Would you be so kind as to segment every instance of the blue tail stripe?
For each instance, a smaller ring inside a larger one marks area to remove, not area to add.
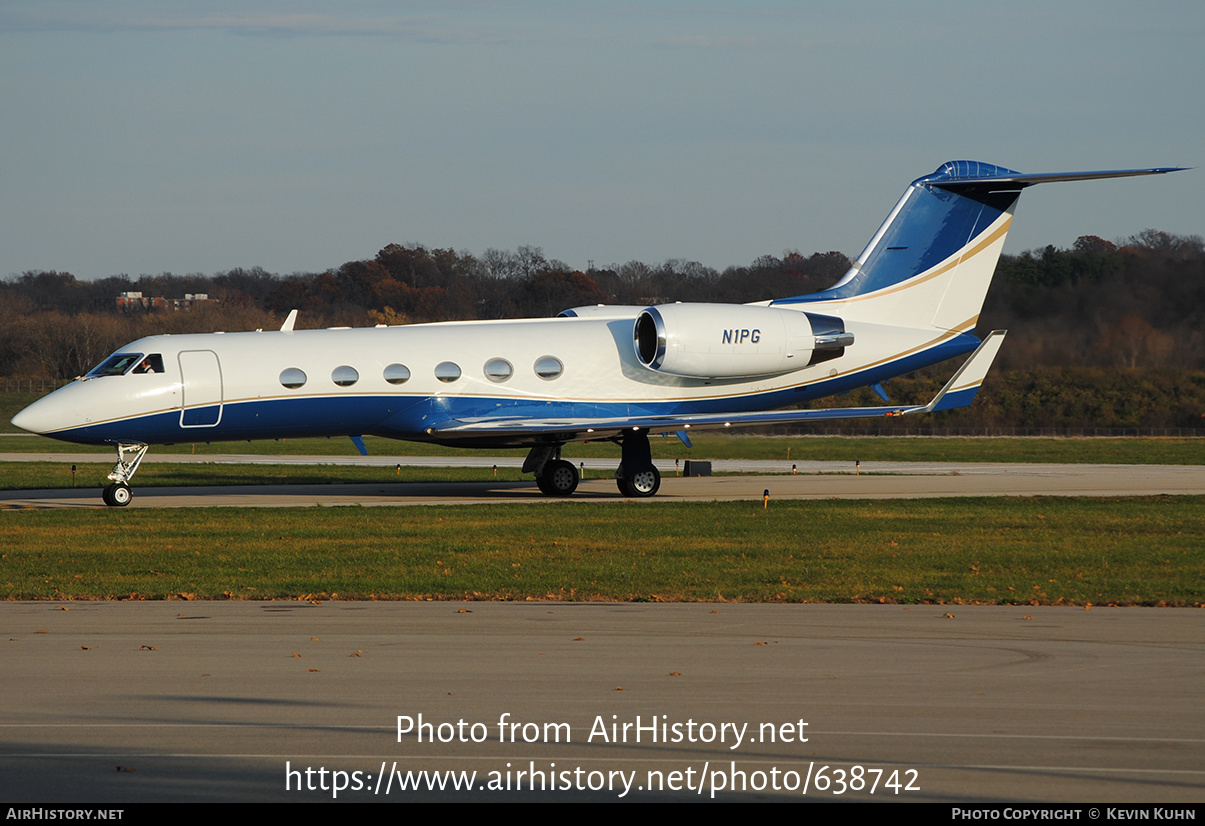
[[[889,227],[882,233],[874,247],[866,251],[856,274],[840,285],[822,292],[772,301],[771,305],[841,299],[873,292],[893,286],[933,268],[957,253],[992,225],[1017,199],[1019,191],[961,193],[939,187],[920,184],[914,186]]]

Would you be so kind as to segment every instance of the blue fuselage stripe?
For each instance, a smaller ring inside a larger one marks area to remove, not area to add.
[[[376,395],[318,396],[223,403],[217,425],[195,426],[216,419],[216,415],[187,418],[183,427],[179,409],[81,427],[48,435],[61,440],[84,443],[141,442],[152,444],[362,434],[414,440],[455,438],[454,434],[427,434],[448,422],[485,419],[563,419],[570,421],[631,417],[748,412],[781,408],[852,390],[973,351],[979,342],[972,335],[958,335],[926,350],[867,369],[813,383],[745,396],[658,402],[583,402],[561,400],[501,399],[497,397]]]

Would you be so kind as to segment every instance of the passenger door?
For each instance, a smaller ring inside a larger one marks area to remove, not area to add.
[[[178,359],[182,377],[181,412],[180,426],[187,428],[214,427],[220,422],[222,413],[223,393],[221,369],[217,354],[211,350],[180,351]]]

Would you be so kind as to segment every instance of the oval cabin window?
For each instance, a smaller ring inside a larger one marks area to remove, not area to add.
[[[337,386],[346,387],[354,385],[359,379],[358,371],[350,366],[344,365],[336,368],[332,373],[332,380]]]
[[[500,358],[495,358],[487,362],[484,366],[484,371],[485,375],[490,381],[498,383],[504,382],[511,378],[514,372],[513,365],[507,360]]]
[[[409,370],[405,365],[395,363],[389,365],[384,368],[383,375],[385,381],[391,384],[398,385],[402,384],[409,380],[411,375]]]
[[[536,361],[534,367],[535,372],[540,379],[551,380],[557,378],[563,373],[564,367],[562,362],[555,357],[549,356],[545,356]]]
[[[301,387],[307,382],[307,376],[303,371],[297,368],[286,368],[280,375],[279,379],[281,384],[288,389],[296,389]]]
[[[449,383],[454,382],[461,377],[461,369],[457,364],[450,362],[442,362],[435,367],[435,375],[438,380],[442,382]]]

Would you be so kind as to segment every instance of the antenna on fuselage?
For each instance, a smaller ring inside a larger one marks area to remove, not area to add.
[[[298,314],[298,309],[292,309],[283,323],[279,331],[293,331]]]

